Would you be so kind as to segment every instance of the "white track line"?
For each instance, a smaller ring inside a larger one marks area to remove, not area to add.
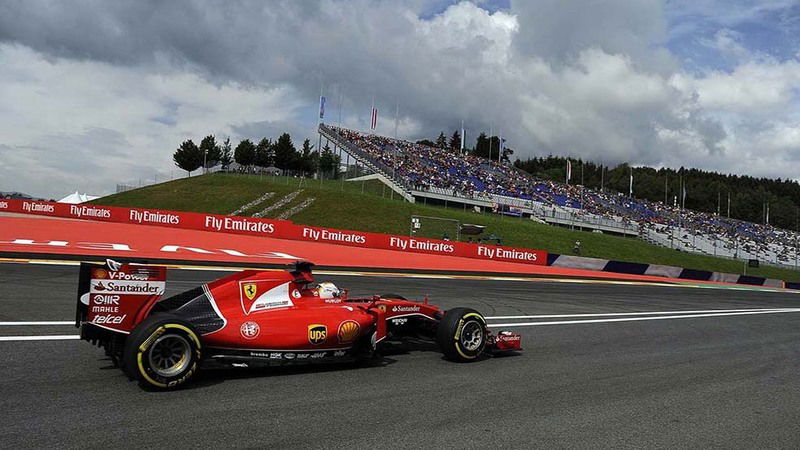
[[[728,313],[694,314],[665,316],[643,317],[636,317],[616,318],[587,320],[565,321],[529,322],[515,323],[505,323],[489,324],[490,327],[514,327],[535,326],[558,325],[580,324],[603,323],[617,322],[640,321],[676,319],[734,316],[745,315],[770,314],[800,312],[800,309],[788,309],[784,310],[770,310]]]
[[[587,320],[565,321],[529,322],[517,323],[508,323],[490,324],[489,327],[513,327],[534,326],[557,325],[602,323],[657,320],[676,319],[697,318],[731,316],[785,313],[800,312],[800,309],[794,308],[792,309],[750,310],[740,310],[737,312],[731,312],[700,314],[688,314],[665,316],[616,318]],[[41,336],[0,336],[0,342],[5,341],[35,341],[58,340],[76,340],[81,337],[77,335],[43,335]]]
[[[536,319],[559,318],[599,317],[624,316],[659,315],[682,314],[695,314],[718,313],[741,312],[774,311],[784,311],[788,312],[795,311],[800,311],[800,308],[755,308],[751,309],[712,310],[689,310],[636,312],[614,313],[592,313],[570,314],[556,314],[534,315],[512,316],[495,316],[485,317],[485,319],[490,320],[517,319]]]
[[[613,313],[594,313],[572,314],[555,314],[535,315],[513,316],[494,316],[484,317],[488,320],[535,319],[566,318],[597,317],[630,316],[662,315],[679,314],[697,314],[720,313],[749,312],[771,311],[782,312],[789,312],[800,311],[800,308],[757,308],[755,309],[708,310],[690,310],[660,311]],[[55,326],[74,325],[75,321],[7,321],[0,322],[0,326]]]
[[[45,335],[41,336],[0,336],[0,341],[31,341],[54,340],[77,340],[81,337],[78,335]]]
[[[0,326],[35,326],[58,325],[74,325],[76,321],[16,321],[0,322]]]
[[[344,268],[337,270],[315,270],[316,275],[350,276],[425,279],[473,280],[490,281],[542,282],[549,283],[622,285],[688,288],[721,289],[762,292],[772,292],[788,294],[800,294],[800,290],[747,285],[721,284],[705,284],[701,281],[666,278],[662,281],[623,280],[611,278],[598,279],[562,278],[553,278],[542,274],[482,275],[434,274],[401,272],[405,269],[382,269],[378,272],[363,272]],[[211,271],[234,272],[246,270],[277,271],[283,270],[273,267],[265,268],[221,266],[205,266],[182,264],[165,264],[157,264],[173,269],[201,271]],[[57,260],[44,260],[25,258],[0,258],[0,263],[18,263],[75,266],[79,265],[81,261]]]

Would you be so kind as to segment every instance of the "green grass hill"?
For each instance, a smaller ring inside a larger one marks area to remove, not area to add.
[[[604,258],[625,261],[671,265],[690,268],[742,274],[744,262],[680,252],[649,244],[635,238],[571,230],[559,227],[540,224],[530,220],[479,213],[461,208],[406,203],[395,194],[392,200],[390,190],[377,181],[355,182],[332,180],[324,181],[284,177],[220,174],[213,174],[181,179],[145,187],[97,199],[93,203],[112,206],[142,207],[173,210],[229,214],[262,197],[268,197],[238,214],[247,217],[263,211],[262,217],[287,218],[295,223],[363,231],[409,235],[411,215],[431,216],[454,219],[464,223],[480,224],[486,227],[484,235],[494,234],[502,237],[504,245],[540,249],[555,253],[569,254],[576,239],[582,241],[582,256]],[[795,281],[800,279],[800,271],[763,266],[756,269],[747,269],[747,274]]]

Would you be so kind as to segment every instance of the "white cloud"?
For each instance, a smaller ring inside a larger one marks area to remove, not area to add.
[[[291,87],[247,87],[234,83],[218,85],[210,83],[195,74],[167,70],[153,71],[113,66],[105,63],[46,57],[25,47],[0,44],[0,66],[5,69],[0,76],[0,95],[4,100],[0,112],[0,134],[3,138],[0,153],[0,190],[21,190],[44,196],[55,197],[77,189],[95,194],[108,193],[118,183],[180,174],[171,161],[173,151],[182,140],[191,138],[199,141],[205,134],[236,135],[235,128],[256,120],[281,122],[294,121],[300,105]]]
[[[440,3],[421,0],[388,2],[312,0],[264,5],[229,2],[224,9],[204,2],[178,1],[155,5],[138,2],[101,2],[88,6],[30,2],[0,5],[0,176],[0,190],[16,189],[52,196],[78,188],[96,193],[108,192],[116,181],[169,172],[172,151],[183,139],[211,134],[258,137],[288,130],[298,141],[313,131],[317,95],[322,84],[329,102],[326,120],[338,123],[339,94],[343,97],[343,124],[366,130],[373,96],[380,111],[379,133],[394,135],[394,108],[400,108],[399,136],[413,139],[451,132],[465,119],[470,140],[480,131],[502,132],[520,157],[550,153],[580,156],[610,163],[629,161],[635,164],[680,165],[779,176],[795,176],[789,161],[798,153],[798,61],[778,61],[748,50],[740,35],[722,30],[707,45],[734,63],[732,71],[685,72],[664,44],[670,35],[663,1],[631,0],[568,2],[557,0],[515,1],[509,10],[490,13],[473,2],[456,3],[429,19],[419,18],[421,12],[442,10]],[[740,15],[761,13],[737,6]]]
[[[712,71],[699,78],[691,78],[685,75],[676,77],[675,84],[696,91],[699,103],[702,107],[712,111],[731,112],[741,113],[750,116],[756,116],[767,113],[785,112],[796,107],[795,91],[800,85],[800,61],[787,61],[780,63],[767,61],[765,62],[748,62],[738,66],[731,72]]]

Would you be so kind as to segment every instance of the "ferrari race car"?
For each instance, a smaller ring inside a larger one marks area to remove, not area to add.
[[[145,388],[174,389],[189,383],[200,367],[251,367],[307,363],[327,363],[375,357],[390,343],[412,338],[434,341],[447,359],[458,362],[474,361],[485,354],[521,350],[521,336],[510,332],[490,333],[482,314],[467,308],[455,308],[445,311],[426,300],[418,303],[393,294],[377,295],[367,298],[352,298],[328,281],[315,286],[309,262],[298,262],[288,271],[242,271],[202,285],[168,298],[162,298],[166,284],[166,267],[123,263],[108,260],[105,264],[81,263],[76,319],[81,338],[103,348],[113,362]]]

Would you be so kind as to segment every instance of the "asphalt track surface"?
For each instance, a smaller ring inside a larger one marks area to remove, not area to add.
[[[598,448],[668,448],[681,447],[726,448],[799,448],[800,437],[800,311],[765,314],[516,327],[523,335],[524,353],[467,364],[450,363],[432,350],[392,354],[379,363],[309,368],[207,371],[186,390],[165,393],[145,392],[104,359],[101,350],[77,340],[41,341],[1,341],[0,438],[3,447],[188,447],[357,448],[374,447],[427,448]],[[724,289],[574,283],[327,276],[356,295],[391,292],[413,297],[426,296],[444,307],[469,306],[489,316],[600,314],[800,307],[800,295]],[[74,317],[77,267],[0,264],[0,322],[70,320]],[[167,291],[179,291],[223,274],[204,271],[170,270]],[[0,336],[76,334],[72,326],[0,326]],[[530,322],[574,320],[562,319],[498,319],[493,322]]]

